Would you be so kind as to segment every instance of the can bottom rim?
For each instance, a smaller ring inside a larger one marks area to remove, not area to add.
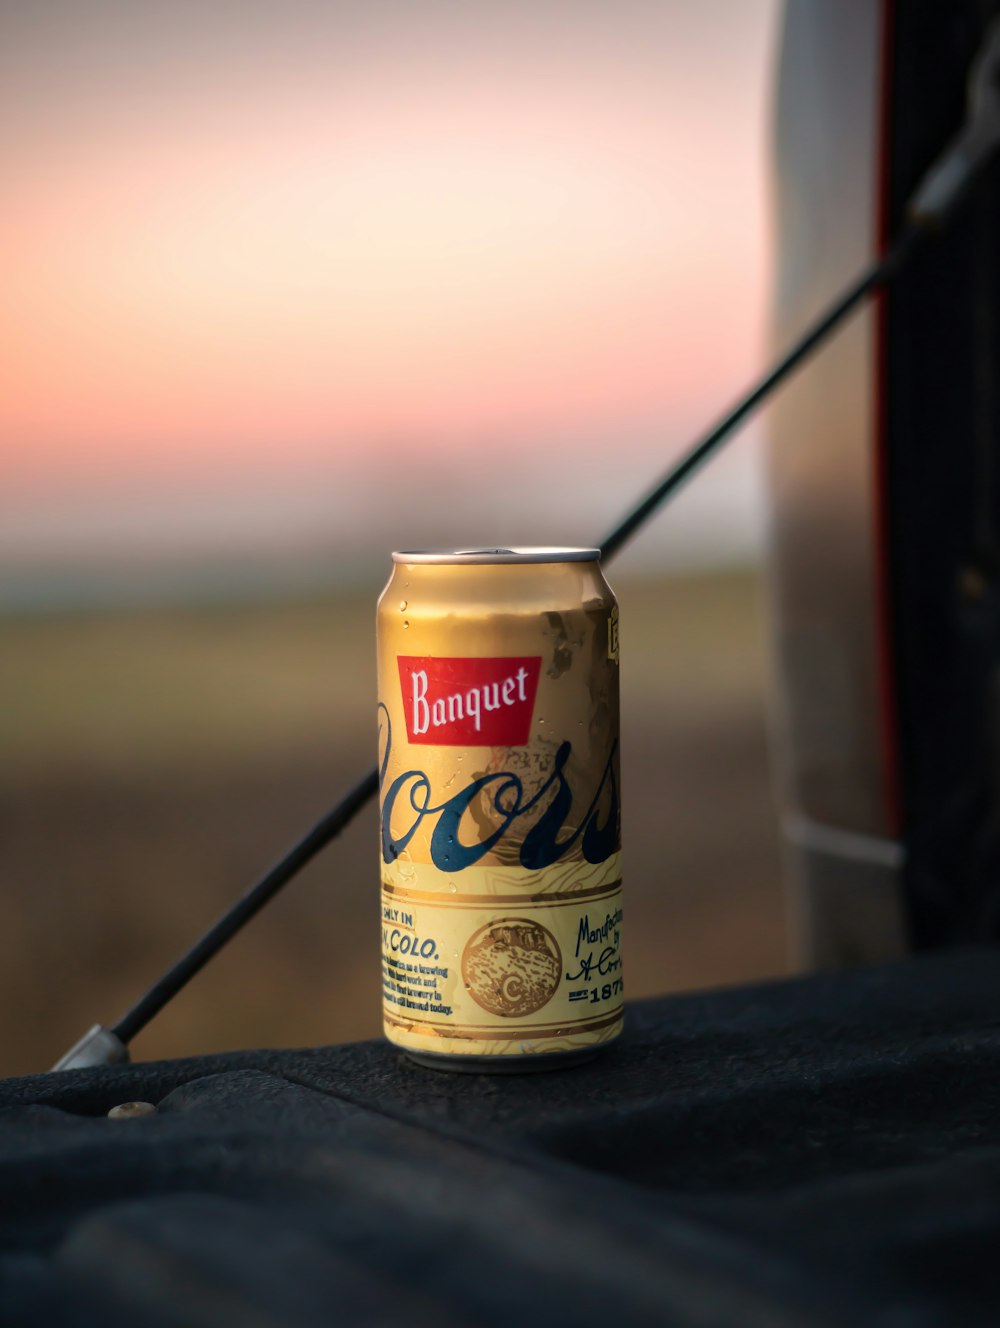
[[[473,1074],[527,1074],[569,1068],[591,1061],[613,1046],[612,1041],[566,1051],[512,1056],[490,1055],[440,1054],[422,1052],[408,1048],[398,1048],[407,1058],[424,1068],[440,1071]]]

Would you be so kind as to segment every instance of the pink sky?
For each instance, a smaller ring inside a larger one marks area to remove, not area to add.
[[[0,322],[2,486],[1,506],[24,511],[161,482],[177,493],[223,479],[258,487],[294,464],[372,469],[418,447],[460,457],[472,438],[490,438],[512,455],[528,456],[540,437],[559,444],[692,426],[722,406],[761,364],[765,281],[766,118],[775,0],[683,4],[475,5],[476,20],[447,4],[223,6],[206,20],[202,6],[61,3],[9,20],[0,73],[0,148],[6,189],[0,227],[6,317]]]

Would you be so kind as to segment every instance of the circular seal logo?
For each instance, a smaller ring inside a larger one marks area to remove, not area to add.
[[[462,959],[462,973],[465,986],[477,1004],[492,1014],[508,1017],[526,1016],[542,1008],[553,996],[558,986],[562,965],[561,953],[553,935],[537,922],[522,918],[506,918],[493,921],[475,932],[466,945]]]

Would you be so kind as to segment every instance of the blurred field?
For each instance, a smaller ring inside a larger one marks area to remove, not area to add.
[[[44,1070],[92,1021],[112,1022],[152,979],[374,760],[374,591],[301,603],[0,619],[0,871],[0,954],[5,992],[0,1021],[0,1075]],[[627,903],[626,980],[630,996],[752,979],[788,970],[765,737],[765,685],[759,581],[743,572],[615,584],[622,607],[624,816]],[[133,1045],[140,1059],[254,1045],[301,1045],[375,1036],[380,1027],[375,815],[369,808]]]

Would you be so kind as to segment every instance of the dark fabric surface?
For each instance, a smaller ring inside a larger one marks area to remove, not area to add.
[[[496,1324],[993,1324],[1000,1320],[995,1262],[1000,1250],[1000,953],[986,950],[921,957],[889,968],[636,1004],[620,1047],[589,1065],[543,1076],[449,1076],[416,1067],[379,1042],[307,1051],[264,1051],[33,1077],[0,1083],[0,1318],[7,1324],[131,1325]],[[158,1115],[126,1123],[106,1120],[107,1109],[130,1098],[157,1102]]]

